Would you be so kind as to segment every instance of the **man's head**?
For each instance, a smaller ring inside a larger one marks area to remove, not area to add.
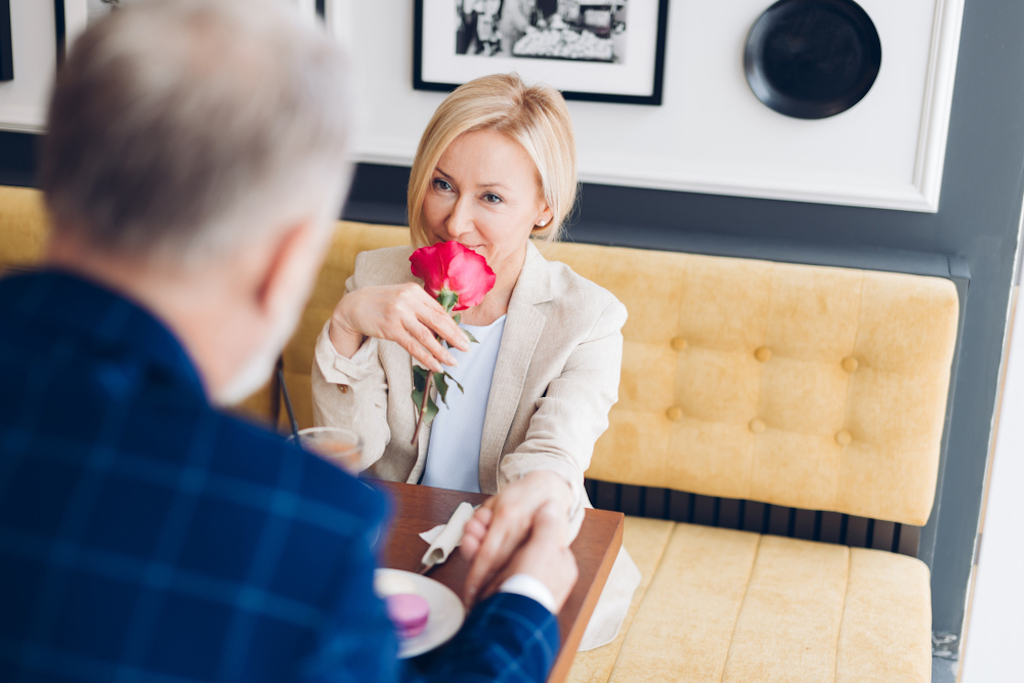
[[[306,26],[281,0],[164,0],[131,4],[94,25],[75,44],[59,74],[50,107],[49,126],[42,159],[42,181],[54,225],[50,260],[115,286],[153,308],[182,337],[206,377],[212,396],[226,402],[240,398],[262,381],[293,328],[315,276],[349,177],[345,149],[349,116],[344,64],[338,48],[316,28]],[[223,329],[202,329],[215,319],[223,321]],[[229,339],[235,350],[232,359],[224,357]]]

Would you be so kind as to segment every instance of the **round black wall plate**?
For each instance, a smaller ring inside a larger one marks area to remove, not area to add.
[[[853,0],[780,0],[766,10],[753,25],[748,37],[744,61],[747,80],[755,95],[768,107],[787,116],[806,119],[820,119],[838,114],[854,106],[866,95],[874,83],[881,65],[881,44],[876,28],[867,13]]]

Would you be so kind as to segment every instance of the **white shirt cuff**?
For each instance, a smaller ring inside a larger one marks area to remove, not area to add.
[[[557,611],[554,597],[549,588],[538,579],[528,574],[516,574],[505,581],[500,587],[498,592],[518,594],[536,601],[554,615]]]

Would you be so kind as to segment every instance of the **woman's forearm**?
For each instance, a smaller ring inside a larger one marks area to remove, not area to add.
[[[352,359],[339,354],[329,336],[329,326],[325,326],[318,338],[311,371],[311,383],[314,424],[318,426],[340,426],[353,428],[363,440],[363,451],[360,469],[365,469],[380,459],[390,438],[390,430],[387,420],[387,379],[375,351],[376,343],[367,342],[368,346]]]

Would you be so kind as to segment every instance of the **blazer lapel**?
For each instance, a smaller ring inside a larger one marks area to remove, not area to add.
[[[509,304],[505,325],[488,400],[480,451],[479,468],[479,480],[481,492],[491,494],[497,493],[498,467],[502,450],[517,409],[533,355],[544,329],[546,318],[536,305],[551,300],[551,287],[549,265],[531,241],[527,247],[526,259]]]

